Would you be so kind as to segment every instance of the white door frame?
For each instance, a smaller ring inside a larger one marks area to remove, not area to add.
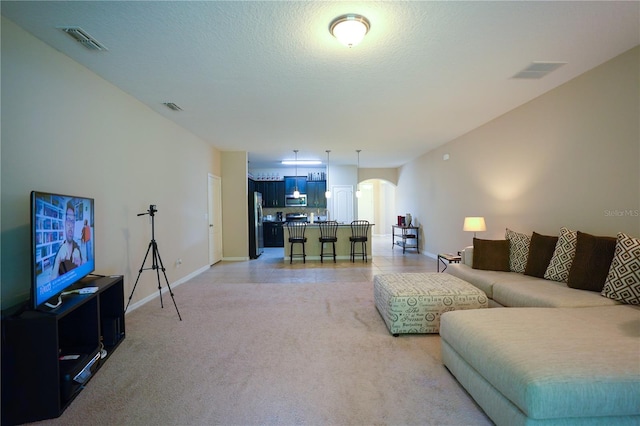
[[[212,265],[222,260],[223,247],[222,230],[221,180],[221,178],[209,173],[208,176],[208,212],[207,216],[208,228],[209,252],[209,264]]]

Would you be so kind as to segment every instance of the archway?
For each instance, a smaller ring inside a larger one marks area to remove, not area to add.
[[[358,183],[362,193],[361,197],[357,199],[357,213],[358,219],[367,220],[375,224],[372,233],[375,235],[386,235],[391,234],[391,226],[397,222],[397,215],[395,209],[395,201],[396,185],[384,179],[368,179]]]

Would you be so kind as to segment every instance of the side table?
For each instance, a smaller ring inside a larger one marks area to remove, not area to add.
[[[419,227],[415,226],[404,226],[392,225],[392,248],[397,245],[403,248],[403,255],[407,249],[415,249],[419,254]],[[400,233],[396,233],[399,229]],[[401,240],[396,240],[397,237]]]
[[[440,269],[440,264],[441,262],[444,267],[442,270],[443,273],[445,271],[447,267],[447,263],[444,262],[448,260],[448,264],[455,263],[460,263],[461,259],[461,255],[456,255],[449,253],[445,253],[447,254],[438,254],[437,259],[437,272],[441,272]]]

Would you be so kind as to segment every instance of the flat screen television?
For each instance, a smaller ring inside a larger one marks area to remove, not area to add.
[[[32,278],[31,297],[32,308],[54,307],[58,302],[58,296],[71,286],[95,270],[94,211],[94,199],[91,198],[33,191],[31,197]]]

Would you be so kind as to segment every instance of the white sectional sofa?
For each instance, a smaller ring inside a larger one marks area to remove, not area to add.
[[[497,271],[473,269],[473,247],[467,247],[462,253],[462,263],[448,265],[446,272],[472,284],[484,292],[489,299],[489,307],[578,307],[601,306],[613,306],[621,303],[605,297],[596,292],[571,288],[565,283],[544,279],[515,272]]]
[[[622,281],[630,285],[630,289],[618,289],[619,301],[611,298],[612,273],[607,274],[607,283],[602,292],[572,288],[566,283],[510,271],[513,266],[513,250],[508,265],[500,271],[473,268],[474,248],[466,248],[461,264],[449,265],[447,272],[472,284],[486,293],[493,309],[448,312],[442,315],[440,331],[443,361],[445,365],[494,422],[499,425],[640,425],[640,278],[640,268],[624,266]],[[631,262],[640,262],[640,240],[630,239],[638,247],[631,247]],[[619,248],[617,243],[612,265],[617,266]],[[598,261],[590,258],[585,264],[590,265]]]

